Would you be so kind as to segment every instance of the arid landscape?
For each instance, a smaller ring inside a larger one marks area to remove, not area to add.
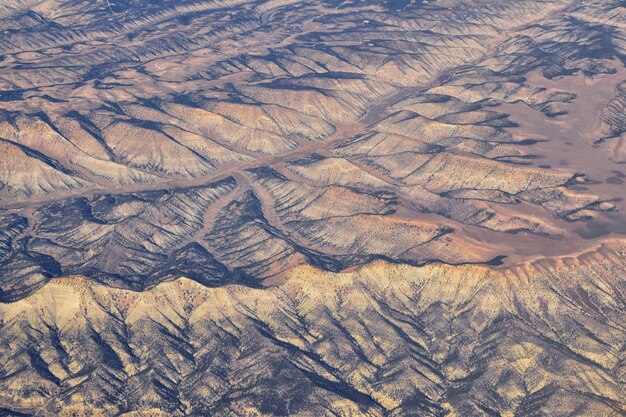
[[[626,15],[624,0],[441,0],[437,1],[161,0],[0,0],[0,416],[287,416],[626,417]]]

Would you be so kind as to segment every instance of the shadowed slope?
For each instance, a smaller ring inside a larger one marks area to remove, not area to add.
[[[626,242],[609,240],[592,251],[574,256],[542,260],[500,270],[479,266],[434,265],[418,268],[379,262],[350,273],[336,274],[307,267],[292,268],[290,280],[282,286],[260,290],[236,286],[211,289],[186,279],[161,284],[143,293],[113,289],[80,277],[55,280],[21,301],[0,305],[3,359],[0,363],[1,402],[13,410],[28,413],[42,407],[53,415],[131,413],[138,409],[158,415],[252,415],[485,416],[500,415],[617,416],[626,413],[624,398],[626,263]]]

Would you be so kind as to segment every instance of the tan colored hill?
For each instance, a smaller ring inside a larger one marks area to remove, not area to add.
[[[6,156],[0,162],[0,206],[3,222],[20,226],[4,230],[0,300],[17,300],[53,278],[77,274],[119,287],[139,289],[193,272],[191,278],[210,286],[242,281],[254,285],[283,282],[290,267],[309,264],[336,272],[380,259],[417,265],[437,260],[449,263],[516,263],[537,255],[559,255],[588,246],[587,239],[626,232],[621,197],[626,191],[619,165],[620,85],[624,78],[622,8],[618,2],[440,2],[435,4],[254,2],[151,2],[121,0],[114,4],[47,1],[7,5],[0,17],[5,42],[1,48],[0,144]]]
[[[625,374],[626,176],[624,134],[626,130],[626,10],[622,0],[442,0],[423,2],[403,0],[109,0],[6,0],[0,3],[0,416],[170,416],[304,416],[613,417],[626,415]]]
[[[293,268],[286,284],[266,290],[236,286],[209,288],[184,278],[139,292],[110,288],[80,276],[55,280],[19,302],[0,304],[2,346],[0,402],[15,412],[45,415],[172,415],[268,416],[273,415],[414,416],[522,416],[539,415],[624,416],[625,353],[626,241],[611,239],[584,253],[535,261],[497,270],[489,267],[432,265],[415,267],[378,262],[348,273],[336,274],[308,267]]]

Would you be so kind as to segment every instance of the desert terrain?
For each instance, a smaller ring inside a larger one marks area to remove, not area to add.
[[[0,415],[207,416],[626,416],[626,5],[620,0],[448,0],[434,1],[162,0],[3,0],[0,9]]]

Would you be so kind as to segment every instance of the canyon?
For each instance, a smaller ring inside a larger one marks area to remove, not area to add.
[[[626,416],[626,168],[626,7],[621,0],[453,0],[427,1],[169,0],[158,1],[4,0],[0,10],[0,415],[207,416]]]

